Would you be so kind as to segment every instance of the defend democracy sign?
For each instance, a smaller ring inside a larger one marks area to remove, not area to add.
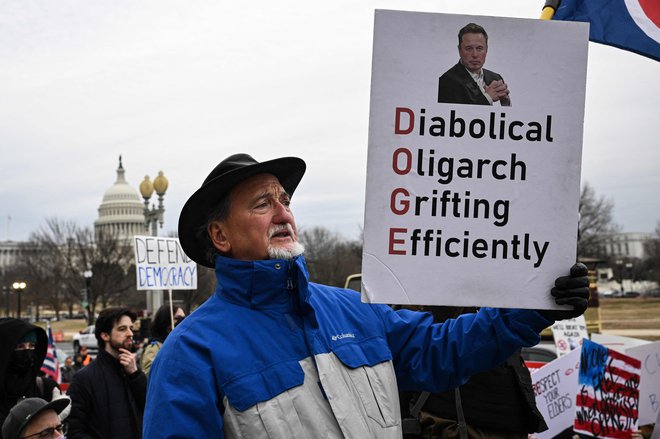
[[[135,236],[136,277],[138,290],[161,289],[197,289],[197,265],[183,251],[177,238],[170,238],[146,236]]]
[[[366,196],[363,266],[363,300],[370,302],[408,304],[534,308],[557,308],[548,292],[557,276],[566,274],[575,260],[586,69],[588,27],[584,24],[503,18],[376,10],[375,19]],[[510,106],[488,105],[483,93],[468,75],[465,85],[474,101],[458,104],[455,96],[446,99],[439,77],[452,74],[469,75],[458,62],[457,37],[459,29],[473,21],[488,31],[487,58],[484,75],[502,75],[510,90]]]

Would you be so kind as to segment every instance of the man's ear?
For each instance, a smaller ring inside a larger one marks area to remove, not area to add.
[[[229,253],[231,249],[231,245],[227,236],[225,230],[224,224],[219,221],[212,221],[208,227],[208,233],[210,238],[213,245],[220,253],[225,254]]]
[[[111,337],[109,336],[111,335],[106,332],[102,332],[100,335],[102,339],[104,342],[108,342],[109,341]]]

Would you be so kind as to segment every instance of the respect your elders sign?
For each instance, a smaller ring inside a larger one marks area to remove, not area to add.
[[[532,386],[536,400],[536,406],[543,416],[548,428],[545,432],[533,434],[538,439],[551,439],[567,428],[573,426],[575,415],[575,403],[578,386],[578,381],[580,357],[580,349],[576,349],[566,355],[551,362],[531,374]]]
[[[588,33],[588,27],[581,23],[377,10],[375,15],[363,259],[363,301],[379,303],[534,308],[556,308],[549,293],[556,277],[567,274],[576,257],[576,246]],[[458,63],[457,31],[470,22],[483,26],[489,35],[485,68],[500,73],[508,85],[512,106],[439,103],[439,77]]]
[[[164,289],[174,289],[181,290],[197,288],[197,265],[183,251],[177,238],[170,238],[147,236],[135,236],[134,242],[135,250],[137,290]]]

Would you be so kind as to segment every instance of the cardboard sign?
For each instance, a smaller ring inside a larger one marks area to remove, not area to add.
[[[577,318],[569,319],[555,322],[552,326],[552,330],[558,357],[565,355],[570,352],[581,347],[583,339],[588,339],[589,337],[584,316],[580,316]]]
[[[640,372],[640,361],[632,357],[620,353],[588,340],[584,340],[581,353],[578,394],[576,400],[576,412],[574,426],[574,432],[602,438],[614,438],[631,437],[632,433],[637,430],[638,424]]]
[[[644,425],[654,423],[660,414],[660,342],[656,342],[628,349],[626,354],[637,359],[641,362],[640,376],[639,419],[639,425]]]
[[[575,261],[586,71],[588,27],[581,23],[377,10],[375,18],[366,197],[363,264],[363,301],[383,303],[470,306],[488,306],[545,309],[557,308],[549,293],[557,276],[566,275]],[[504,107],[501,98],[491,106],[482,90],[458,61],[457,34],[468,22],[482,25],[488,34],[484,79],[492,87],[493,75],[501,75],[510,92]],[[465,77],[458,85],[445,87],[439,78],[454,74]],[[445,93],[468,94],[469,98],[445,97]]]
[[[654,426],[653,432],[650,439],[660,439],[660,428],[655,428]],[[660,413],[659,411],[655,424],[656,426],[660,425]]]
[[[535,394],[537,407],[543,416],[549,429],[543,432],[534,434],[535,439],[548,439],[552,438],[567,428],[572,427],[575,416],[575,397],[577,393],[580,355],[580,349],[576,349],[553,361],[531,374],[533,390]]]
[[[197,288],[197,265],[183,251],[177,238],[171,238],[147,236],[134,236],[137,290],[166,289],[173,289],[180,290]]]
[[[590,340],[594,342],[613,350],[625,354],[628,349],[638,346],[642,346],[651,343],[650,341],[631,337],[621,336],[611,334],[593,333],[592,332]]]

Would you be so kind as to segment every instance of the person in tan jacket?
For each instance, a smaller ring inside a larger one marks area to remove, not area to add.
[[[151,337],[148,344],[144,349],[140,358],[140,366],[144,373],[148,376],[152,364],[156,356],[167,336],[173,329],[169,303],[160,307],[155,314],[150,326],[151,333]],[[174,327],[186,316],[184,309],[178,306],[174,306],[172,311],[174,318]]]

